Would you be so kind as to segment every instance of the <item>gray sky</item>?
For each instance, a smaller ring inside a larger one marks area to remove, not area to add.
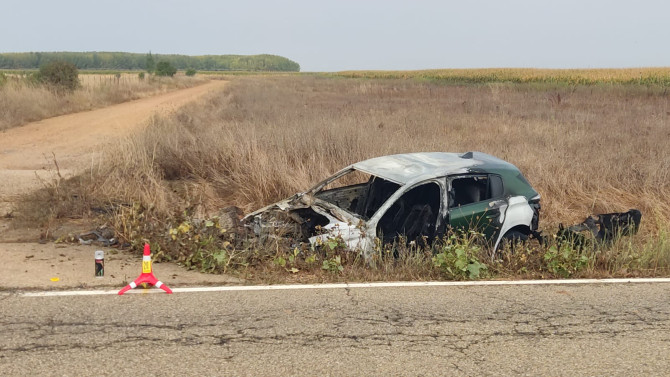
[[[511,0],[451,1],[349,0],[329,1],[307,0],[249,0],[227,1],[201,0],[176,1],[170,0],[119,0],[113,1],[91,0],[1,0],[0,52],[53,51],[115,51],[191,54],[254,54],[267,53],[281,55],[299,62],[302,71],[334,71],[356,69],[382,69],[389,70],[443,68],[500,67],[576,68],[670,66],[670,1]]]

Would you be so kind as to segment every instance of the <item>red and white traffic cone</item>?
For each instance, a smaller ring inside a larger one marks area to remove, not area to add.
[[[160,281],[155,277],[152,271],[152,267],[150,245],[145,243],[142,262],[142,272],[140,276],[134,281],[119,291],[117,295],[122,295],[129,290],[135,288],[142,283],[146,283],[156,287],[162,289],[169,294],[172,294],[172,290]]]

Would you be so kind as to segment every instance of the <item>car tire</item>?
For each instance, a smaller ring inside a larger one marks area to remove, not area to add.
[[[502,237],[499,249],[499,251],[505,251],[510,250],[508,251],[514,252],[516,247],[520,244],[525,244],[529,239],[529,235],[519,231],[515,230],[510,230]]]

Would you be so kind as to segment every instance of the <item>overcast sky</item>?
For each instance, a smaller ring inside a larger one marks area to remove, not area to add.
[[[572,68],[670,66],[670,1],[509,0],[454,1],[346,0],[285,0],[281,1],[259,0],[220,1],[210,0],[115,0],[56,0],[1,0],[0,52],[55,51],[114,51],[168,53],[193,55],[216,54],[275,54],[287,57],[299,63],[302,71],[333,71],[363,69],[400,70],[438,68],[505,67]]]

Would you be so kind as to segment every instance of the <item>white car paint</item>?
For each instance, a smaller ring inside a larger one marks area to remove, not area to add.
[[[500,243],[505,234],[511,229],[519,225],[523,225],[528,226],[532,221],[534,213],[533,210],[528,201],[524,196],[516,196],[508,198],[507,207],[506,209],[501,208],[501,220],[502,226],[493,250],[496,251]]]
[[[363,235],[361,229],[351,224],[343,222],[332,222],[323,227],[324,233],[308,238],[311,245],[319,245],[325,243],[330,238],[337,237],[341,238],[348,248],[352,250],[366,250],[371,249],[372,245],[369,239]]]

